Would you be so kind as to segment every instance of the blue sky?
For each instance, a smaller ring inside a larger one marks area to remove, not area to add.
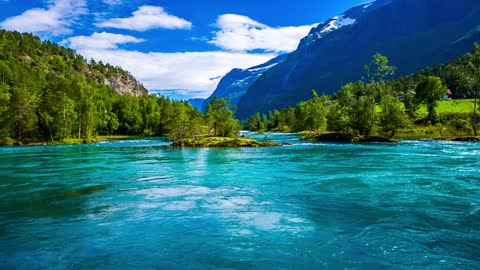
[[[351,7],[367,2],[369,0],[295,0],[161,0],[155,1],[141,0],[0,0],[0,28],[33,33],[71,48],[88,58],[92,58],[120,66],[128,70],[150,90],[158,90],[162,93],[176,98],[207,97],[215,88],[220,78],[234,67],[247,68],[264,62],[280,54],[292,51],[313,26],[345,11]]]

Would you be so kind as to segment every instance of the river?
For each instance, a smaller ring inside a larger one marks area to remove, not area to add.
[[[348,144],[304,143],[295,134],[266,134],[270,139],[289,142],[294,145],[269,148],[186,149],[173,148],[158,139],[143,139],[70,146],[0,147],[0,269],[413,269],[480,269],[480,144],[425,141],[408,141],[397,144]]]

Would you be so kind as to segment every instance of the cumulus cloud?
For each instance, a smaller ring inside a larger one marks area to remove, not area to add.
[[[48,36],[58,36],[68,34],[72,32],[71,27],[77,20],[78,16],[86,13],[86,0],[54,0],[49,2],[48,6],[45,8],[34,8],[26,11],[20,15],[8,18],[0,23],[1,27],[8,30],[15,30],[21,32],[28,32]]]
[[[140,43],[144,41],[143,39],[139,39],[131,36],[125,35],[102,32],[100,33],[96,32],[90,36],[78,36],[69,38],[62,42],[61,45],[69,46],[70,48],[83,50],[88,49],[96,49],[100,50],[109,49],[117,49],[119,44],[134,43]]]
[[[126,18],[113,18],[96,24],[98,27],[123,29],[139,31],[145,31],[157,28],[172,29],[189,29],[192,27],[192,23],[186,20],[167,13],[162,7],[156,6],[141,6],[138,10],[132,13],[132,17]]]
[[[233,14],[225,14],[218,17],[216,26],[220,29],[214,33],[214,37],[208,42],[223,49],[233,51],[250,51],[260,49],[273,52],[290,52],[296,49],[301,38],[305,37],[314,25],[279,27],[273,27],[260,23],[245,16]]]
[[[129,36],[105,33],[96,33],[89,37],[82,36],[69,38],[63,42],[84,56],[122,67],[130,72],[150,90],[159,89],[175,89],[174,92],[199,97],[207,97],[214,90],[222,76],[235,67],[246,68],[266,62],[277,55],[275,53],[259,54],[240,52],[213,51],[209,52],[187,52],[169,53],[129,51],[116,48],[121,44],[131,42],[140,42],[142,40]]]
[[[235,67],[244,68],[250,67],[267,61],[277,55],[265,54],[253,54],[229,52],[195,52],[173,53],[158,53],[154,52],[146,53],[136,51],[116,50],[106,50],[87,49],[78,51],[83,55],[115,65],[121,66],[129,71],[149,89],[179,89],[187,91],[197,90],[202,90],[202,97],[207,97],[215,88],[220,80],[219,75],[224,75]]]

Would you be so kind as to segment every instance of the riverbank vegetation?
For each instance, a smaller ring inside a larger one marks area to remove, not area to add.
[[[73,51],[29,34],[0,30],[0,145],[89,143],[104,139],[113,139],[119,136],[168,136],[175,145],[189,144],[190,140],[197,140],[196,145],[208,137],[216,138],[220,137],[237,138],[241,127],[226,99],[213,98],[209,103],[206,112],[202,113],[184,101],[174,101],[163,96],[147,95],[145,88],[123,69],[92,60],[87,60]],[[417,73],[392,79],[396,71],[385,56],[376,54],[365,68],[365,77],[360,81],[347,84],[332,97],[320,95],[313,89],[311,99],[290,107],[261,114],[252,115],[243,125],[252,131],[309,131],[317,134],[333,132],[343,138],[351,138],[356,141],[374,136],[408,138],[476,136],[479,125],[477,109],[478,90],[480,82],[480,47],[475,45],[474,51],[446,64],[428,68]],[[463,99],[451,101],[439,101],[447,92],[451,88],[454,97]],[[217,139],[212,139],[204,144],[216,143]]]
[[[57,144],[86,143],[98,141],[104,136],[120,135],[125,136],[153,136],[168,135],[174,140],[190,137],[207,136],[236,136],[240,128],[238,121],[233,118],[233,112],[229,110],[227,100],[215,99],[210,102],[207,112],[203,114],[184,101],[174,101],[162,96],[148,95],[146,90],[126,71],[120,68],[92,60],[88,61],[70,49],[62,47],[48,41],[43,42],[36,36],[0,30],[0,145],[29,144]],[[108,81],[118,84],[123,93]]]
[[[414,139],[425,138],[454,138],[464,136],[477,136],[477,131],[479,127],[477,107],[477,90],[480,86],[480,47],[475,45],[473,52],[459,58],[449,63],[426,69],[414,74],[391,80],[397,69],[388,65],[388,58],[376,53],[371,62],[365,66],[366,76],[357,82],[346,84],[335,96],[320,96],[312,89],[312,99],[300,103],[296,106],[272,111],[266,114],[257,113],[244,122],[245,127],[252,131],[267,131],[292,132],[308,131],[313,134],[310,138],[350,138],[350,141],[373,136],[381,136],[387,138],[410,138]],[[446,96],[449,89],[453,91],[454,97],[464,99],[446,100],[441,100]],[[327,134],[322,137],[317,134]]]

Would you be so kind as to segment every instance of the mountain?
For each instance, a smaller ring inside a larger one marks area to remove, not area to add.
[[[40,74],[56,77],[63,76],[84,76],[89,83],[107,86],[120,95],[129,94],[135,96],[144,96],[148,95],[148,91],[129,72],[117,67],[92,60],[88,61],[80,55],[76,54],[73,50],[59,46],[49,41],[42,42],[39,37],[25,33],[12,32],[4,30],[0,30],[0,64],[5,68],[0,68],[0,72],[13,73],[11,77],[13,81],[21,81],[22,74],[27,73],[32,73],[30,77],[34,77]],[[4,82],[6,78],[4,73]],[[9,72],[5,71],[8,68]]]
[[[202,111],[203,106],[205,99],[203,98],[196,98],[192,99],[189,99],[188,102],[192,107],[198,109],[200,111]]]
[[[286,60],[288,55],[284,54],[272,59],[267,62],[263,64],[259,65],[246,69],[233,69],[222,78],[217,87],[210,97],[206,99],[203,105],[203,108],[206,108],[206,104],[214,97],[223,98],[230,100],[230,105],[233,109],[237,105],[240,99],[243,95],[254,82],[264,73],[271,68]]]
[[[318,93],[333,94],[343,85],[349,82],[359,80],[364,74],[364,66],[376,52],[388,56],[391,64],[398,67],[397,75],[403,75],[415,72],[426,67],[449,61],[471,50],[474,42],[480,40],[480,0],[460,0],[453,2],[449,0],[379,0],[358,6],[313,28],[307,37],[302,40],[296,50],[288,55],[286,60],[265,72],[254,82],[240,100],[237,107],[237,117],[244,119],[252,114],[293,105],[310,97],[312,89],[316,89]]]

